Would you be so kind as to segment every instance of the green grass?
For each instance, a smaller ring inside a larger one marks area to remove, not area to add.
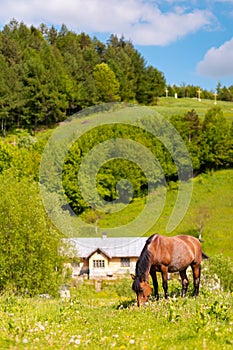
[[[200,223],[202,221],[203,229],[202,237],[204,241],[202,245],[205,252],[210,255],[222,253],[226,256],[233,258],[233,233],[232,229],[233,225],[233,170],[224,170],[209,174],[202,174],[193,180],[193,190],[190,205],[182,221],[179,225],[170,235],[179,234],[189,234],[198,236]],[[137,199],[122,210],[118,212],[103,215],[98,224],[100,234],[101,232],[101,226],[105,228],[124,225],[134,220],[141,212],[145,204],[145,199]],[[156,232],[162,234],[166,234],[166,227],[177,197],[177,189],[168,190],[164,208],[159,218],[146,234],[147,236]],[[122,226],[122,236],[134,236],[134,232],[130,231],[124,230],[124,226]],[[159,189],[160,193],[166,189]],[[89,216],[86,212],[85,217]]]
[[[200,117],[204,117],[204,116],[207,111],[215,106],[213,100],[209,100],[203,99],[200,102],[196,99],[188,98],[184,98],[176,99],[172,97],[164,98],[159,98],[158,105],[152,108],[156,110],[165,116],[171,117],[173,115],[181,115],[193,109],[197,112]],[[217,101],[217,106],[221,107],[223,111],[225,117],[231,122],[233,121],[233,102]]]
[[[0,301],[1,305],[0,312],[0,349],[35,349],[66,349],[162,349],[166,350],[187,349],[231,349],[233,345],[233,294],[222,292],[211,292],[203,287],[199,297],[195,299],[189,296],[183,300],[174,290],[172,298],[165,300],[162,296],[158,302],[151,299],[147,306],[139,308],[135,305],[135,296],[131,290],[131,278],[122,282],[118,281],[111,287],[107,284],[100,293],[96,292],[90,281],[72,291],[72,296],[70,300],[33,298],[35,299],[19,298],[12,296],[1,296]],[[122,297],[121,286],[125,292],[127,282],[127,293]],[[172,281],[170,281],[170,290],[172,290]]]

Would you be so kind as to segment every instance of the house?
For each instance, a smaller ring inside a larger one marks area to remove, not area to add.
[[[73,253],[75,250],[75,256],[79,257],[80,261],[76,267],[72,266],[72,273],[73,277],[77,277],[79,275],[87,274],[89,278],[100,277],[109,277],[122,275],[127,272],[134,273],[136,264],[137,261],[145,244],[147,237],[117,237],[111,238],[104,235],[102,237],[96,238],[75,238],[69,239]]]

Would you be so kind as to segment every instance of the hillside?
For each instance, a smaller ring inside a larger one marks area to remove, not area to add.
[[[229,169],[215,172],[213,170],[209,170],[194,178],[191,202],[183,221],[170,234],[190,234],[198,236],[202,233],[203,247],[207,254],[211,255],[222,253],[227,256],[233,257],[232,243],[233,239],[232,226],[233,218],[233,170]],[[126,206],[122,203],[114,204],[118,211],[114,210],[110,202],[107,215],[86,208],[80,217],[88,223],[94,224],[93,229],[81,228],[77,235],[86,236],[101,235],[104,229],[110,235],[132,236],[137,235],[149,235],[155,232],[163,234],[168,234],[166,228],[177,198],[177,183],[170,181],[168,187],[168,192],[164,187],[160,187],[154,192],[155,197],[154,208],[152,204],[150,215],[146,212],[142,214],[142,220],[140,224],[136,223],[132,226],[127,224],[131,223],[142,211],[145,205],[145,198],[136,197],[133,202]],[[171,117],[175,114],[182,115],[193,109],[194,109],[203,120],[208,110],[214,106],[213,101],[209,100],[198,101],[194,99],[183,98],[178,99],[165,97],[159,99],[158,106],[150,107],[154,110],[161,112],[164,116]],[[229,124],[233,119],[233,103],[217,101],[217,106],[221,107],[224,116]],[[100,133],[93,136],[89,135],[88,142],[95,137],[96,143],[87,143],[92,149],[95,144],[103,142],[101,131]],[[114,233],[110,228],[123,226],[119,233]],[[107,134],[105,129],[104,136],[108,139],[114,137],[112,133]],[[123,178],[129,179],[129,172],[126,167]],[[106,177],[102,177],[102,183],[106,184]],[[166,196],[164,208],[163,207],[164,196]],[[75,175],[73,184],[77,183]],[[70,184],[70,179],[67,177],[67,183]],[[77,154],[82,154],[83,151],[78,151]],[[133,168],[132,172],[135,176],[135,171]],[[217,132],[219,135],[220,127]],[[75,152],[72,156],[76,157]],[[131,132],[130,136],[134,136]],[[72,158],[80,161],[80,159]],[[76,196],[78,192],[74,192]],[[152,225],[148,224],[152,221]],[[156,219],[156,214],[159,219]]]
[[[117,101],[138,103],[149,106],[157,104],[159,97],[164,96],[167,90],[170,97],[175,94],[179,97],[187,96],[196,99],[197,95],[197,90],[202,89],[200,98],[214,100],[213,91],[205,91],[202,87],[190,85],[183,86],[167,85],[165,74],[155,67],[146,65],[146,61],[139,51],[133,46],[132,42],[111,34],[106,44],[84,33],[77,34],[67,28],[65,24],[58,30],[53,25],[49,28],[42,24],[39,28],[31,27],[14,19],[0,31],[0,70],[1,92],[0,98],[1,110],[1,136],[4,137],[10,132],[17,128],[24,128],[35,132],[39,127],[51,126],[63,121],[69,116],[78,111],[87,107],[107,102],[113,102]],[[233,87],[225,88],[218,85],[217,92],[219,100],[233,101]]]
[[[180,234],[189,234],[198,236],[200,232],[200,227],[202,226],[203,249],[209,256],[222,253],[233,258],[233,233],[232,229],[233,223],[233,170],[223,170],[208,175],[202,174],[193,180],[193,191],[190,206],[184,218],[177,228],[169,235]],[[137,199],[120,212],[110,214],[106,214],[98,221],[99,231],[101,235],[101,227],[109,228],[122,225],[122,236],[126,235],[133,236],[135,232],[130,232],[124,230],[124,226],[136,218],[142,210],[145,204],[144,199]],[[166,226],[175,203],[177,193],[176,189],[168,191],[165,206],[157,222],[149,230],[146,234],[148,236],[153,233],[157,232],[162,234],[166,234]],[[93,214],[86,212],[84,216],[87,218]]]
[[[157,111],[164,115],[169,117],[175,114],[179,115],[187,112],[192,109],[194,109],[200,117],[203,117],[207,110],[212,108],[215,106],[213,100],[206,99],[202,99],[199,102],[197,98],[180,98],[176,99],[173,97],[160,97],[159,100],[158,105],[154,107]],[[221,101],[217,100],[216,106],[220,106],[225,116],[231,123],[233,120],[233,103],[231,102]]]
[[[183,220],[176,229],[168,234],[190,234],[198,236],[202,229],[203,247],[207,254],[211,255],[220,253],[233,258],[233,231],[232,233],[233,215],[233,169],[228,169],[215,172],[209,170],[193,179],[193,189],[191,202],[188,210]],[[138,216],[141,212],[145,204],[145,198],[139,196],[134,198],[133,202],[125,206],[121,203],[117,204],[119,212],[112,212],[110,203],[108,214],[96,213],[87,208],[80,216],[88,223],[94,223],[95,227],[89,230],[81,229],[76,235],[89,236],[98,233],[100,236],[105,228],[108,234],[108,228],[122,226],[120,233],[123,236],[146,235],[156,232],[163,234],[167,234],[166,227],[177,197],[177,183],[170,181],[167,194],[165,188],[161,187],[155,192],[156,204],[155,210],[160,219],[154,219],[154,210],[152,206],[151,217],[143,213],[145,224],[137,227],[138,231],[125,226]],[[2,144],[2,169],[12,168],[13,172],[17,169],[21,177],[32,175],[34,179],[38,180],[38,170],[41,157],[46,140],[52,133],[52,129],[46,129],[36,134],[36,143],[26,134],[17,133],[9,135]],[[158,111],[165,116],[172,117],[174,114],[181,115],[193,109],[202,117],[214,105],[212,100],[203,100],[200,102],[195,99],[185,98],[181,98],[177,99],[169,97],[159,98],[158,105],[150,108]],[[229,124],[233,119],[233,103],[229,102],[222,102],[218,101],[217,106],[221,106],[224,116]],[[101,143],[100,137],[101,133],[94,135],[96,142]],[[128,169],[124,168],[125,172],[123,178],[128,178]],[[166,198],[164,209],[161,205],[165,194]],[[130,175],[135,175],[135,170],[133,167]],[[15,140],[19,147],[11,145]],[[149,220],[152,216],[152,225],[149,225]],[[77,183],[75,175],[73,181]],[[66,183],[70,183],[69,177]],[[162,213],[158,212],[162,207]],[[51,166],[48,173],[51,173]],[[105,177],[103,183],[106,184]],[[110,134],[110,138],[114,137]],[[87,144],[88,148],[91,144]],[[78,193],[74,190],[74,194]]]

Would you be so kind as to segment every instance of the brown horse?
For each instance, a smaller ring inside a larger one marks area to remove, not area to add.
[[[149,284],[149,274],[151,275],[153,282],[155,296],[158,301],[159,296],[158,291],[158,284],[156,272],[161,272],[162,277],[162,281],[165,297],[167,300],[168,294],[168,272],[179,272],[182,282],[182,296],[185,297],[189,283],[186,272],[187,267],[191,266],[193,274],[194,286],[194,296],[197,296],[199,292],[200,276],[202,257],[207,258],[207,257],[203,252],[199,240],[194,237],[185,235],[181,236],[165,237],[158,234],[154,234],[149,238],[147,240],[136,265],[136,275],[131,275],[134,281],[132,287],[132,289],[137,293],[137,305],[139,306],[147,301],[152,292],[152,289]]]

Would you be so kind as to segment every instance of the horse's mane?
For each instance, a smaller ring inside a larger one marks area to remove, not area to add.
[[[151,235],[147,240],[142,251],[138,260],[136,264],[136,275],[133,283],[132,288],[136,293],[139,292],[140,288],[140,280],[143,275],[146,275],[150,261],[151,255],[149,249],[148,251],[148,246],[151,242],[155,235]]]

